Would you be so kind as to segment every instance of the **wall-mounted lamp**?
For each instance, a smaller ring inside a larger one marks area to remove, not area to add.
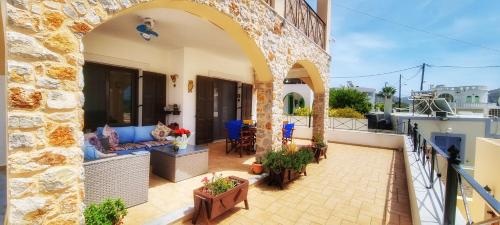
[[[189,80],[188,83],[188,93],[192,93],[194,86],[194,81],[193,80]]]
[[[170,75],[170,78],[172,82],[174,87],[176,87],[176,81],[178,77],[178,75],[176,74],[172,74],[174,75]]]

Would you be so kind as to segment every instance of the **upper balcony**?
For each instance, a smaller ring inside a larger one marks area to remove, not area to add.
[[[304,0],[263,0],[276,10],[275,11],[292,24],[318,45],[324,49],[328,49],[329,31],[330,8],[331,4],[329,0],[317,0],[317,8],[316,10]]]

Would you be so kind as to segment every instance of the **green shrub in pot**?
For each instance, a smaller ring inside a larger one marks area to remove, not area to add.
[[[92,204],[86,208],[84,212],[85,222],[86,225],[114,225],[121,224],[123,218],[127,215],[127,211],[124,203],[122,199],[106,199],[105,201],[99,204]]]

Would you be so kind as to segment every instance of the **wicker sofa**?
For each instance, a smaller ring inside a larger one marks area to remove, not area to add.
[[[120,198],[124,200],[126,207],[129,207],[144,203],[148,201],[149,178],[150,164],[150,152],[141,152],[136,154],[120,155],[115,157],[107,158],[86,162],[84,163],[85,175],[85,197],[84,201],[86,205],[94,203],[99,203],[108,198]]]

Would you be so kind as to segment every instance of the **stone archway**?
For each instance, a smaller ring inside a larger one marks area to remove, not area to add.
[[[326,122],[328,105],[328,95],[329,91],[328,84],[328,77],[321,74],[319,70],[317,65],[308,60],[298,60],[292,67],[289,71],[298,70],[302,70],[302,72],[298,72],[296,76],[302,80],[306,84],[310,87],[314,94],[313,107],[312,106],[313,116],[313,137],[324,137],[326,126],[327,128]]]
[[[81,38],[93,29],[114,16],[134,10],[156,7],[164,7],[182,10],[207,19],[226,31],[239,43],[254,65],[258,98],[258,146],[260,150],[279,146],[281,142],[281,128],[283,105],[279,96],[283,89],[282,81],[286,74],[286,68],[290,68],[296,59],[307,59],[304,63],[305,68],[317,73],[322,81],[326,84],[330,57],[292,25],[285,21],[262,1],[162,0],[139,1],[121,0],[39,1],[25,1],[7,0],[7,13],[8,21],[6,39],[7,48],[8,100],[6,109],[8,120],[8,224],[56,223],[63,224],[79,224],[82,220],[84,188],[81,147],[83,122],[82,66],[84,62]],[[321,83],[315,78],[313,84]]]

